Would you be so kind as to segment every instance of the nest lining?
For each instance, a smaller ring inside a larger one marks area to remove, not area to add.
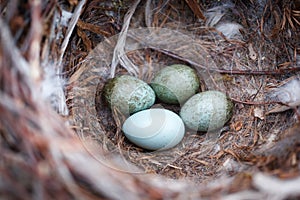
[[[227,125],[227,129],[214,135],[212,142],[207,142],[209,135],[201,134],[187,133],[182,143],[175,148],[164,152],[148,152],[133,145],[123,136],[121,129],[122,119],[116,118],[101,98],[101,89],[110,75],[101,75],[101,80],[94,81],[93,90],[85,89],[89,91],[96,91],[96,111],[102,134],[96,133],[93,138],[111,154],[118,153],[125,163],[129,162],[139,168],[132,167],[140,173],[150,173],[176,179],[186,179],[191,180],[195,183],[208,183],[224,176],[234,176],[245,172],[268,171],[276,169],[281,164],[277,157],[272,157],[268,162],[261,162],[265,157],[264,146],[272,145],[269,141],[274,129],[285,130],[292,126],[296,121],[291,111],[278,116],[267,116],[264,121],[254,116],[254,106],[245,104],[236,104],[233,117]],[[260,44],[250,43],[251,48],[260,48],[258,58],[253,58],[250,51],[249,44],[239,41],[229,41],[221,37],[217,33],[203,28],[191,30],[193,31],[179,30],[185,34],[201,34],[196,42],[201,46],[200,52],[190,52],[187,44],[180,45],[180,40],[171,42],[179,44],[187,53],[178,58],[178,52],[175,51],[176,47],[170,47],[171,51],[166,51],[161,42],[142,39],[147,35],[134,35],[128,34],[127,40],[133,39],[146,46],[145,50],[132,51],[127,55],[135,65],[139,67],[137,77],[149,82],[157,70],[161,67],[176,63],[182,63],[190,65],[197,70],[200,77],[211,77],[203,82],[201,90],[216,89],[225,91],[233,100],[244,101],[265,102],[266,98],[264,91],[265,83],[274,81],[277,77],[259,76],[230,76],[230,72],[222,75],[213,71],[207,72],[206,67],[236,71],[243,70],[270,71],[274,70],[272,60],[276,60],[279,51],[273,44],[266,41]],[[114,74],[129,74],[124,68],[118,67]],[[179,107],[157,103],[178,113]],[[109,65],[100,65],[105,71],[109,73]],[[287,119],[293,119],[283,126],[279,123]],[[269,106],[261,104],[260,109],[267,110]],[[170,37],[166,36],[159,38],[167,41]],[[172,30],[174,24],[165,25]],[[205,60],[205,56],[212,59]],[[91,99],[95,98],[91,92]],[[259,65],[255,60],[259,59]],[[284,172],[280,170],[274,173]]]
[[[104,85],[110,76],[111,71],[107,61],[103,62],[102,58],[106,60],[105,54],[102,51],[103,47],[99,46],[96,51],[98,56],[90,54],[89,59],[85,60],[82,75],[93,78],[80,81],[79,90],[85,93],[79,92],[75,96],[83,97],[90,100],[79,105],[73,104],[76,109],[80,108],[85,109],[80,111],[73,111],[73,116],[80,112],[80,117],[84,124],[89,124],[97,118],[97,125],[92,122],[92,127],[96,130],[92,132],[95,140],[105,147],[101,147],[112,154],[117,153],[123,158],[125,163],[129,161],[138,167],[142,169],[139,173],[143,172],[162,175],[171,178],[178,179],[187,178],[197,182],[206,182],[217,179],[225,174],[233,175],[245,170],[250,169],[253,163],[238,163],[242,160],[250,160],[250,154],[254,157],[261,154],[261,152],[255,153],[255,149],[259,146],[265,143],[262,139],[258,144],[259,137],[269,138],[268,134],[262,136],[257,133],[262,131],[266,133],[275,126],[271,120],[263,121],[259,120],[253,116],[253,106],[244,105],[240,108],[236,107],[234,110],[234,116],[222,132],[203,134],[197,134],[188,131],[183,142],[173,149],[161,152],[147,152],[133,145],[125,139],[121,131],[122,122],[125,118],[119,118],[117,113],[113,113],[108,107],[101,97],[101,91]],[[241,77],[233,77],[227,81],[226,76],[211,72],[209,74],[210,78],[203,80],[204,84],[202,86],[204,90],[215,88],[224,90],[235,98],[238,94],[249,95],[248,97],[240,96],[239,99],[248,98],[257,89],[262,81],[260,77],[243,77],[243,85],[239,79]],[[145,77],[149,80],[161,67],[182,61],[172,58],[168,55],[159,55],[159,60],[154,60],[159,53],[139,50],[135,52],[131,52],[129,57],[137,63],[143,63],[137,77],[141,78]],[[215,61],[222,66],[228,66],[229,61],[237,60],[237,67],[241,59],[231,57],[219,56],[218,60],[208,60],[208,64],[200,63],[204,66],[216,66]],[[193,55],[183,54],[188,58],[199,58],[206,57],[206,52],[211,52],[215,43],[205,44],[210,47]],[[166,107],[178,113],[180,106],[171,106],[158,102],[159,106]],[[153,62],[157,64],[148,68],[149,64],[144,60],[146,53],[150,56]],[[264,101],[265,97],[263,91],[258,91],[255,98],[259,101]],[[236,47],[243,58],[247,58],[247,52],[237,44]],[[206,75],[202,68],[196,68],[200,77]],[[121,74],[128,73],[123,68],[118,68],[116,73]],[[226,162],[233,162],[234,167],[227,169]],[[190,49],[190,45],[182,45],[179,50]],[[152,44],[158,46],[163,44],[153,39]],[[175,52],[176,52],[176,47],[168,47]],[[201,48],[203,48],[203,41],[199,40]],[[91,133],[90,128],[87,128],[87,135]],[[175,44],[180,44],[181,40],[180,38]],[[91,121],[86,121],[89,115]],[[223,46],[229,45],[225,41]],[[170,35],[166,35],[165,38],[170,38]],[[242,128],[236,127],[239,123]],[[239,85],[231,83],[240,82]],[[108,47],[104,50],[108,53]],[[101,61],[98,60],[101,54]],[[251,128],[255,126],[257,130]],[[164,37],[158,34],[160,38]],[[85,135],[81,137],[88,137]]]
[[[22,73],[24,68],[31,72],[36,72],[35,66],[17,64],[12,58],[23,62],[22,54],[15,54],[19,49],[13,45],[9,49],[6,43],[14,41],[1,33],[1,56],[9,59],[1,59],[1,79],[4,84],[1,88],[0,98],[1,122],[0,128],[1,138],[1,181],[0,188],[4,197],[15,198],[24,198],[39,197],[52,198],[57,195],[62,198],[95,199],[108,198],[117,199],[126,198],[134,199],[147,198],[151,199],[174,198],[181,199],[188,196],[192,198],[218,198],[225,194],[229,198],[234,196],[265,198],[277,194],[283,194],[282,198],[300,194],[292,188],[280,187],[293,183],[297,184],[299,173],[299,126],[293,110],[261,117],[256,114],[269,108],[268,104],[250,104],[265,101],[266,87],[267,83],[276,83],[298,72],[291,71],[277,71],[274,61],[280,63],[279,67],[287,69],[291,62],[289,51],[281,51],[280,44],[288,48],[296,44],[290,37],[287,30],[282,29],[283,34],[269,27],[273,24],[277,24],[279,10],[288,4],[274,6],[273,15],[264,12],[270,8],[271,1],[259,11],[262,17],[260,22],[265,31],[271,30],[272,34],[266,36],[270,40],[246,34],[247,42],[229,41],[212,28],[204,27],[193,19],[193,15],[183,2],[177,4],[173,1],[166,4],[160,4],[154,16],[153,25],[167,28],[192,37],[200,47],[201,51],[190,52],[189,45],[180,42],[183,54],[174,53],[176,46],[167,48],[158,40],[143,40],[144,34],[128,34],[129,38],[144,44],[147,48],[130,52],[128,57],[138,68],[135,75],[149,83],[158,68],[175,63],[182,63],[190,65],[197,70],[200,77],[210,77],[202,80],[202,91],[215,88],[225,91],[236,103],[233,117],[224,130],[211,138],[206,134],[188,133],[183,142],[173,150],[162,152],[147,152],[134,146],[125,139],[120,130],[121,121],[113,115],[111,110],[99,100],[102,86],[112,74],[110,66],[117,38],[110,38],[109,42],[102,42],[98,46],[99,36],[104,33],[97,29],[92,29],[79,22],[77,33],[73,35],[63,58],[66,72],[71,71],[68,92],[71,126],[79,136],[80,141],[69,128],[65,126],[64,121],[54,113],[37,97],[38,81],[26,73]],[[90,13],[95,13],[96,1],[89,1],[82,16],[93,21]],[[23,39],[16,39],[24,51],[36,41]],[[270,75],[260,75],[247,71],[237,75],[227,72],[240,72],[244,70],[277,72]],[[242,15],[242,20],[256,21],[253,9],[249,9],[248,17]],[[258,172],[263,172],[281,178],[295,178],[291,181],[275,180]],[[289,27],[286,11],[283,11],[282,27]],[[251,59],[249,43],[257,53],[257,59]],[[56,44],[52,44],[50,56],[61,55],[55,49]],[[113,74],[129,73],[119,66]],[[29,63],[35,63],[34,58],[23,52]],[[105,33],[114,34],[118,28],[114,29],[109,27]],[[95,42],[88,41],[89,31],[94,32],[89,36],[96,37]],[[222,69],[221,71],[205,70],[207,66]],[[167,106],[162,106],[178,112],[179,107]],[[183,17],[178,17],[178,11],[184,11]],[[247,27],[250,33],[258,27]],[[49,7],[45,6],[47,11],[45,16],[50,13]],[[297,36],[297,30],[290,33]],[[2,30],[9,30],[4,25]],[[38,24],[40,19],[34,18]],[[166,41],[171,37],[165,36]],[[210,144],[208,139],[213,139]]]

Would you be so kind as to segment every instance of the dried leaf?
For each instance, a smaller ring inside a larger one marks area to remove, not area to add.
[[[231,128],[235,130],[236,131],[240,131],[243,127],[243,122],[242,121],[239,121],[235,122],[235,123],[231,125]]]
[[[249,47],[248,48],[249,52],[249,56],[252,60],[256,60],[257,56],[257,53],[255,52],[251,43],[249,43]]]
[[[281,102],[284,105],[277,105],[269,111],[267,112],[268,114],[273,113],[281,112],[289,109],[294,108],[300,105],[300,80],[298,76],[295,76],[285,80],[279,85],[275,88],[270,91],[267,97],[271,99],[271,101]]]
[[[264,119],[264,112],[262,108],[260,107],[256,107],[253,112],[254,112],[254,117],[256,117],[262,120]]]

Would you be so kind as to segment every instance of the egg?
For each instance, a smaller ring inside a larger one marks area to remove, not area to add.
[[[196,94],[189,99],[182,107],[180,111],[180,115],[186,126],[192,130],[203,131],[215,130],[220,128],[231,118],[232,114],[233,104],[227,97],[224,93],[217,91],[207,91],[200,93]]]
[[[154,104],[155,100],[155,93],[149,85],[143,81],[135,77],[128,75],[123,75],[109,80],[105,85],[103,90],[104,92],[104,96],[109,105],[112,109],[117,108],[121,113],[125,114],[129,114],[137,112],[141,110],[148,109]]]
[[[199,88],[199,80],[195,70],[185,65],[176,64],[174,65],[168,66],[160,70],[154,77],[150,84],[159,99],[163,102],[171,104],[183,104],[186,100],[197,92]]]
[[[173,147],[177,145],[181,141],[184,136],[185,131],[185,127],[183,122],[179,116],[175,113],[169,110],[160,108],[153,108],[138,112],[126,119],[122,127],[122,129],[125,135],[130,141],[136,145],[145,149],[152,150],[165,150]]]

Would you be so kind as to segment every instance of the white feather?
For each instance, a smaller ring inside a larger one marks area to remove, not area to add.
[[[223,16],[227,13],[228,13],[229,9],[234,7],[235,6],[231,3],[226,3],[220,6],[216,6],[207,10],[204,15],[205,15],[206,19],[206,26],[214,27],[218,22],[219,23]]]
[[[62,10],[62,13],[60,19],[60,25],[67,27],[69,24],[71,18],[72,18],[73,15],[74,14],[65,10]]]
[[[49,103],[52,107],[55,110],[60,114],[64,115],[68,115],[68,109],[66,104],[66,100],[64,91],[64,87],[66,83],[65,79],[60,75],[59,71],[56,67],[49,65],[47,65],[44,69],[44,78],[42,82],[41,92],[43,99]]]
[[[240,24],[232,22],[226,22],[222,23],[219,23],[216,27],[217,30],[223,34],[226,38],[233,39],[242,39],[242,36],[240,30],[244,28],[240,25]]]
[[[230,18],[230,14],[229,10],[234,8],[234,4],[230,3],[224,3],[223,5],[214,7],[210,9],[209,8],[205,14],[205,15],[207,19],[206,22],[206,26],[214,27],[226,37],[226,38],[231,39],[242,39],[242,35],[240,31],[244,27],[241,25],[236,22],[231,21],[227,19],[225,21],[225,15],[228,19],[228,15]]]
[[[212,8],[208,10],[205,14],[206,20],[206,26],[208,26],[212,27],[218,23],[225,14],[225,11],[223,7],[222,6],[218,6],[213,8]]]

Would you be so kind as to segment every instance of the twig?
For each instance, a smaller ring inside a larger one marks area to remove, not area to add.
[[[277,103],[281,104],[281,102],[275,101],[259,102],[247,101],[243,101],[230,97],[229,97],[231,100],[237,103],[245,104],[250,105],[260,105],[275,104],[279,104]]]
[[[230,70],[211,68],[207,68],[202,65],[195,62],[186,58],[180,56],[169,51],[159,48],[149,45],[146,46],[149,48],[165,54],[172,57],[186,62],[196,67],[198,67],[204,70],[210,71],[217,72],[221,74],[238,75],[283,75],[287,73],[295,72],[299,72],[300,71],[300,67],[294,67],[282,69],[272,70],[274,71],[266,70],[259,71],[253,70]]]
[[[134,35],[129,33],[128,36],[129,37],[133,39],[139,43],[145,48],[149,48],[167,55],[190,64],[191,65],[199,68],[205,71],[216,72],[221,74],[236,75],[271,75],[275,76],[282,75],[289,73],[293,73],[298,72],[300,71],[300,67],[280,68],[279,67],[281,65],[278,65],[279,69],[273,70],[231,70],[233,69],[228,70],[224,69],[214,68],[213,67],[209,68],[189,59],[189,58],[179,55],[171,50],[163,48],[160,47],[163,45],[154,45],[150,43],[152,42],[148,42],[135,36]]]
[[[205,21],[206,19],[198,3],[196,2],[198,1],[192,0],[185,0],[188,5],[195,15],[200,19]]]

